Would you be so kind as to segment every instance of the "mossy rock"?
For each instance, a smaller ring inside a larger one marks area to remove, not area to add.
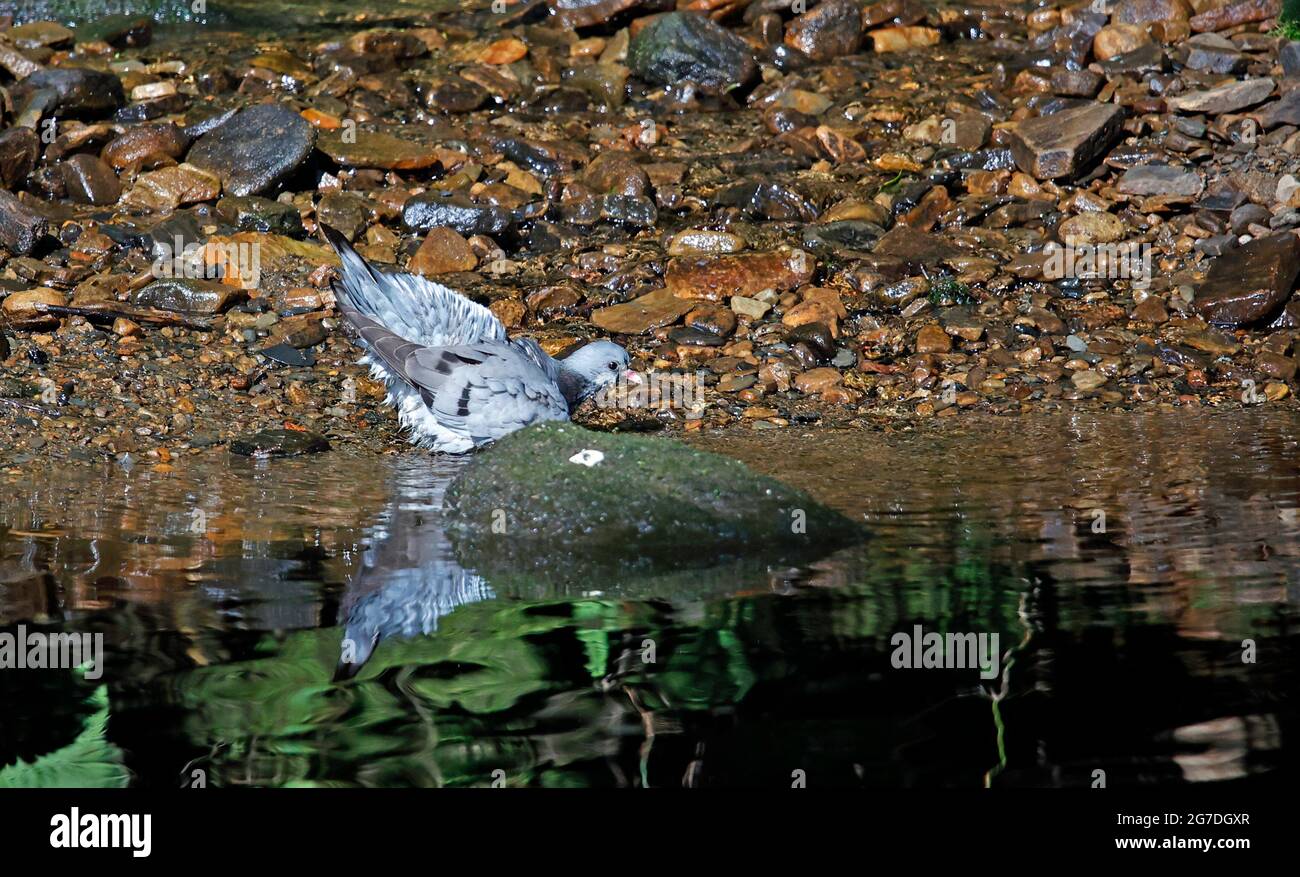
[[[594,573],[601,570],[713,566],[726,557],[755,557],[792,562],[820,557],[834,549],[866,538],[862,527],[803,492],[753,472],[735,459],[696,450],[671,440],[624,434],[594,433],[569,423],[546,423],[512,434],[473,458],[445,493],[449,532],[460,563],[483,572],[557,571]],[[572,461],[577,455],[595,451],[603,458],[591,466]]]

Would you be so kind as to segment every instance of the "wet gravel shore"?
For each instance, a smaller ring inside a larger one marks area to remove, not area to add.
[[[489,306],[514,333],[536,336],[552,355],[599,336],[623,342],[640,369],[681,378],[579,413],[578,421],[601,428],[904,428],[922,419],[1062,410],[1294,406],[1300,253],[1300,44],[1288,41],[1270,0],[1134,0],[1073,4],[810,1],[667,2],[539,0],[436,12],[359,14],[350,25],[268,35],[194,24],[157,30],[148,19],[119,15],[78,25],[20,21],[0,30],[0,468],[41,461],[139,461],[163,471],[196,452],[300,454],[330,446],[395,452],[405,447],[379,385],[354,363],[360,352],[339,323],[329,287],[336,261],[314,234],[320,221],[338,228],[375,262],[429,276]]]

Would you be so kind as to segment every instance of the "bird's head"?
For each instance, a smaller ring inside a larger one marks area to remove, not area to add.
[[[582,389],[581,398],[585,398],[624,379],[631,386],[640,385],[641,376],[630,368],[630,358],[626,350],[616,343],[605,340],[599,340],[585,345],[561,361],[565,369],[579,379]]]

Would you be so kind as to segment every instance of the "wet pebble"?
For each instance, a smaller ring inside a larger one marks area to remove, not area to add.
[[[229,446],[230,452],[241,456],[262,457],[290,457],[322,452],[330,450],[330,445],[325,437],[313,432],[283,429],[268,429],[252,435],[231,440]]]
[[[749,45],[729,30],[705,17],[688,13],[671,12],[654,19],[640,29],[630,42],[628,50],[628,65],[636,75],[649,82],[668,85],[685,80],[707,88],[719,89],[747,84],[757,75],[758,69]]]
[[[315,143],[316,131],[301,115],[281,104],[261,104],[240,111],[223,124],[199,138],[190,149],[186,158],[189,163],[220,178],[225,192],[237,196],[255,195],[269,189],[302,164],[311,153]]]

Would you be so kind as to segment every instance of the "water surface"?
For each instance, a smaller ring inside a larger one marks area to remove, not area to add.
[[[256,462],[215,450],[179,461],[169,474],[147,467],[28,469],[0,476],[0,627],[103,632],[109,655],[101,680],[72,671],[0,670],[0,765],[0,784],[280,785],[787,786],[800,771],[809,786],[915,787],[1066,786],[1146,783],[1279,782],[1294,775],[1300,574],[1300,417],[1254,411],[1222,414],[1066,415],[939,424],[908,432],[743,431],[696,436],[694,444],[735,455],[867,523],[872,540],[796,569],[737,562],[689,573],[569,586],[484,579],[446,543],[439,520],[440,494],[459,464],[417,452]],[[1003,673],[988,680],[972,669],[895,670],[890,635],[919,626],[935,631],[998,633]]]

